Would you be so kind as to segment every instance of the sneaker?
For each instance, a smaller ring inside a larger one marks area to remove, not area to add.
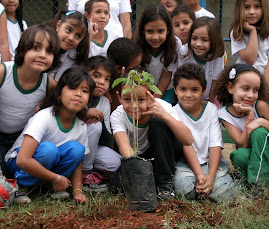
[[[175,197],[174,190],[170,187],[157,187],[158,192],[157,196],[160,200],[164,200],[173,199]]]
[[[109,188],[108,184],[106,182],[108,179],[104,177],[100,174],[96,172],[94,172],[87,174],[83,174],[83,178],[82,185],[83,183],[82,189],[83,191],[96,192],[107,192]]]
[[[66,191],[58,191],[54,192],[52,195],[51,193],[51,198],[58,200],[59,199],[66,199],[70,197],[70,194]]]
[[[31,203],[31,199],[27,196],[27,189],[23,188],[19,188],[17,192],[16,190],[14,201],[15,204],[29,204]]]

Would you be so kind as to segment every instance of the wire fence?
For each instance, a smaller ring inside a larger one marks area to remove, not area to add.
[[[50,19],[56,14],[58,10],[66,9],[67,5],[67,0],[24,0],[23,3],[23,17],[26,22],[30,26],[34,24],[41,23]],[[236,60],[231,56],[229,35],[228,33],[232,18],[235,0],[206,0],[206,8],[215,15],[215,16],[219,21],[224,39],[225,43],[225,47],[228,57],[227,65],[232,63]],[[131,16],[132,26],[135,31],[135,26],[141,15],[141,14],[146,6],[155,3],[159,3],[161,0],[131,0],[132,8],[132,14]]]

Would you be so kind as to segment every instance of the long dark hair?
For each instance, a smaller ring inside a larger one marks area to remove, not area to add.
[[[89,84],[90,88],[90,99],[92,95],[95,88],[95,84],[91,77],[89,75],[87,71],[79,67],[75,67],[77,68],[71,68],[65,71],[61,77],[54,91],[50,97],[46,100],[44,102],[40,107],[43,109],[48,107],[53,106],[53,113],[55,116],[58,115],[60,110],[62,106],[62,102],[60,98],[62,93],[62,89],[66,86],[70,88],[76,88],[81,82],[85,81]],[[77,117],[83,121],[86,121],[86,108],[84,108],[76,114]]]
[[[153,4],[148,6],[147,6],[143,12],[139,21],[138,28],[138,30],[136,38],[136,42],[140,48],[141,48],[143,57],[142,56],[142,61],[141,65],[144,66],[152,61],[151,60],[152,56],[151,51],[152,47],[148,44],[145,38],[144,32],[144,28],[147,23],[160,19],[164,21],[167,27],[167,29],[168,33],[165,41],[160,47],[160,51],[164,52],[163,53],[161,57],[161,62],[165,63],[164,64],[165,69],[166,68],[174,61],[175,62],[177,61],[176,44],[176,39],[173,30],[173,28],[170,15],[164,6],[160,4]]]

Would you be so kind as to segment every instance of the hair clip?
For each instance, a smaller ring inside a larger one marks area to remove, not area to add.
[[[71,11],[70,11],[65,14],[67,16],[68,16],[76,12],[75,10]]]
[[[236,69],[234,68],[232,68],[229,74],[229,79],[231,80],[235,78],[236,76]]]

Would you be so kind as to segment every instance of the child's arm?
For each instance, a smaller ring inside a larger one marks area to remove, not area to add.
[[[158,83],[157,86],[162,93],[162,95],[159,95],[156,97],[161,98],[162,96],[165,92],[169,85],[171,81],[172,76],[172,72],[168,71],[164,69],[163,70],[162,72]]]
[[[184,145],[191,145],[193,142],[193,137],[191,132],[187,126],[182,122],[177,120],[168,113],[151,94],[148,90],[147,94],[149,98],[150,102],[148,106],[148,111],[144,112],[143,115],[153,115],[158,118],[162,119],[168,126],[172,131],[178,140]]]
[[[4,78],[5,71],[4,66],[3,64],[0,64],[0,85],[2,85]],[[1,86],[0,88],[1,90]]]
[[[266,67],[264,75],[267,85],[268,87],[269,85],[269,58],[268,56],[268,61]]]
[[[214,103],[216,98],[216,94],[214,93],[217,81],[218,80],[212,80],[211,87],[209,95],[209,101],[213,103]]]
[[[10,61],[12,57],[11,53],[10,53],[8,40],[7,25],[7,18],[5,10],[0,17],[0,32],[1,30],[0,37],[0,42],[1,60],[3,62]],[[1,78],[0,81],[1,83]]]
[[[102,112],[95,108],[89,108],[87,111],[86,116],[87,120],[87,124],[97,123],[98,121],[102,122],[104,118],[104,116]]]
[[[48,91],[48,95],[52,95],[51,94],[57,85],[57,81],[56,81],[51,77],[49,75],[49,80]]]
[[[220,163],[221,155],[221,147],[211,147],[209,150],[209,172],[207,176],[206,175],[206,180],[204,184],[200,186],[197,187],[197,188],[200,192],[201,193],[208,195],[212,191],[216,175]]]
[[[53,182],[58,180],[59,175],[55,173],[50,171],[44,167],[37,161],[33,158],[33,156],[39,144],[39,142],[29,135],[25,135],[24,139],[18,153],[16,161],[16,164],[22,169],[33,176],[46,181]],[[53,184],[53,189],[57,191],[63,191],[67,189],[71,184],[70,180],[63,176],[60,176],[60,180],[55,184]]]
[[[73,193],[73,198],[75,202],[78,202],[83,204],[87,201],[87,197],[82,193],[82,163],[80,163],[80,164],[76,169],[72,177],[71,178],[72,187]]]
[[[121,13],[119,16],[119,18],[123,28],[123,31],[124,37],[131,39],[132,37],[132,31],[131,26],[130,13],[128,12],[124,13]]]
[[[238,50],[238,55],[248,64],[253,65],[255,62],[258,55],[258,37],[256,27],[251,25],[247,22],[245,22],[244,25],[244,30],[248,32],[249,34],[249,38],[248,42],[247,47],[239,51]]]
[[[123,157],[130,157],[134,155],[134,152],[132,148],[130,143],[129,138],[126,132],[122,131],[120,131],[116,133],[115,132],[114,137],[116,142],[118,146],[120,153]]]

